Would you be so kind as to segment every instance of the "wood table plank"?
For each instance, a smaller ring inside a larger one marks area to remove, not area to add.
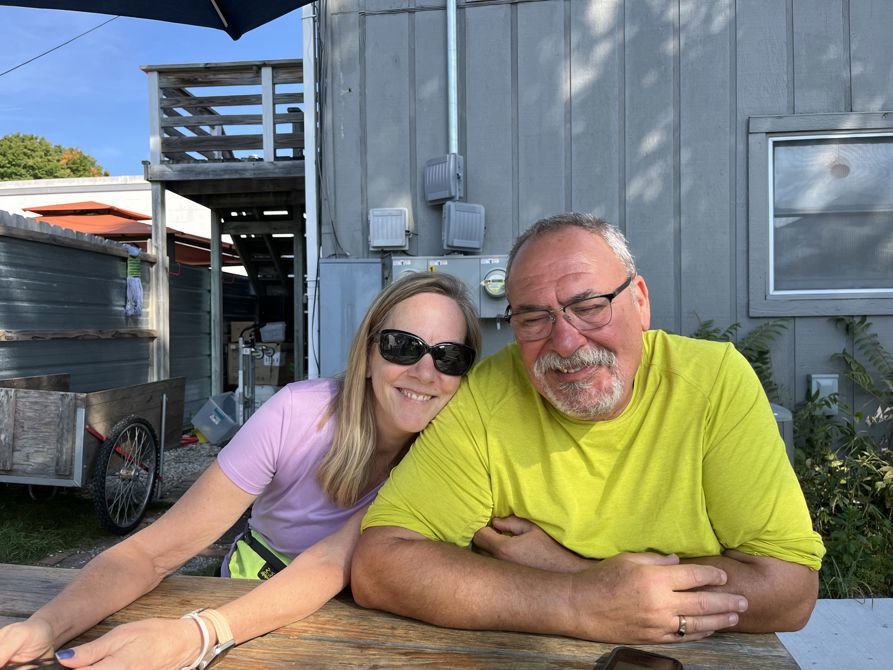
[[[346,592],[306,619],[289,625],[232,649],[216,667],[220,670],[278,670],[282,668],[403,668],[420,667],[521,669],[598,669],[614,646],[557,636],[487,631],[473,631],[442,628],[387,613],[357,607]],[[641,645],[641,648],[677,657],[688,670],[715,670],[723,668],[795,670],[799,667],[775,635],[719,633],[704,640],[673,645]],[[252,589],[257,583],[252,580],[222,580],[217,578],[176,576],[166,579],[159,587],[76,639],[75,644],[96,638],[118,624],[153,616],[176,617],[199,606],[216,607]],[[56,594],[78,573],[74,570],[29,566],[0,565],[0,616],[8,619],[24,618]]]

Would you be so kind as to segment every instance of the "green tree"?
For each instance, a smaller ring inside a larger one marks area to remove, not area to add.
[[[45,138],[33,134],[13,133],[0,138],[0,181],[59,178],[108,176],[108,172],[101,167],[93,157],[76,148],[66,148],[57,144],[53,144]]]

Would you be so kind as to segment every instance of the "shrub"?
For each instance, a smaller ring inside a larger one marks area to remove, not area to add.
[[[829,598],[884,597],[893,594],[893,454],[890,449],[890,435],[893,428],[893,358],[882,346],[866,318],[836,318],[832,320],[853,340],[854,354],[847,351],[833,354],[831,358],[842,366],[843,377],[852,381],[867,399],[857,411],[835,397],[819,399],[816,394],[798,407],[794,415],[795,465],[816,529],[822,536],[827,550],[820,582],[820,596]],[[824,416],[821,410],[836,402],[839,407],[839,416]]]

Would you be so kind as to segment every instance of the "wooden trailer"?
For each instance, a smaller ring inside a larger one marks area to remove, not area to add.
[[[0,380],[0,482],[63,487],[90,487],[100,523],[115,534],[127,534],[139,524],[162,476],[164,444],[179,442],[183,423],[184,377],[89,392],[69,392],[69,374],[58,374]]]

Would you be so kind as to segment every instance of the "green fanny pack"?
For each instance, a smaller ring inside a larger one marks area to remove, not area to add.
[[[294,559],[273,549],[261,534],[249,529],[238,538],[228,564],[230,578],[255,579],[267,580],[286,567]]]

